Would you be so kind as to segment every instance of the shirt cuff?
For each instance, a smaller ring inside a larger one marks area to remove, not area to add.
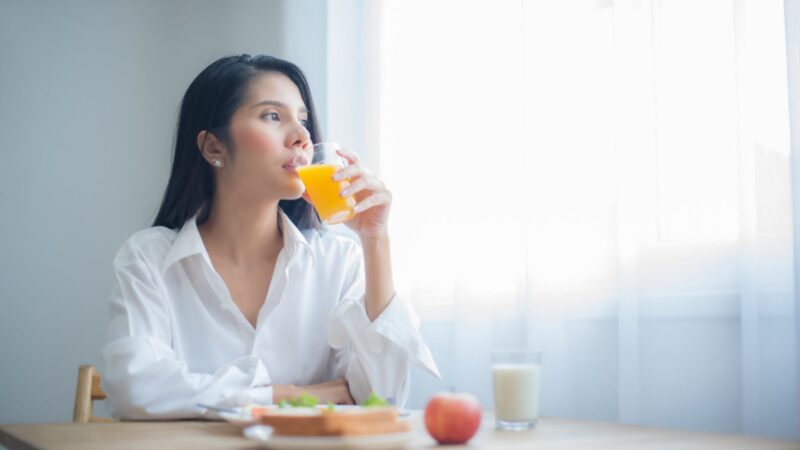
[[[364,342],[367,349],[371,352],[377,354],[381,353],[387,343],[398,347],[406,353],[410,361],[436,377],[441,378],[440,374],[429,349],[419,331],[419,320],[410,304],[400,296],[395,295],[385,309],[374,321],[370,323],[363,300],[346,300],[340,303],[335,310],[329,334],[329,343],[335,348],[341,348],[347,345],[348,338]]]
[[[253,404],[262,405],[268,405],[273,403],[273,386],[258,386],[244,391],[239,394],[237,400],[240,406],[245,406]]]

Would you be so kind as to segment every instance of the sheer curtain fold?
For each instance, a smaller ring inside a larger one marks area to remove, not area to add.
[[[710,431],[800,437],[794,311],[793,223],[791,201],[791,173],[783,3],[779,0],[609,0],[605,1],[511,0],[492,1],[408,0],[380,3],[367,18],[380,20],[370,36],[380,60],[378,97],[368,99],[379,118],[373,135],[380,175],[393,190],[392,236],[398,290],[414,303],[444,379],[437,381],[416,372],[409,404],[418,408],[436,390],[470,390],[490,407],[489,349],[527,345],[545,350],[542,407],[543,414]]]

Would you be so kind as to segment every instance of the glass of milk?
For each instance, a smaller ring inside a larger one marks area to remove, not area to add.
[[[542,352],[533,350],[493,350],[491,354],[492,358],[492,376],[494,388],[494,398],[496,422],[497,428],[503,430],[521,430],[533,428],[538,420],[539,392],[539,387],[541,371]]]

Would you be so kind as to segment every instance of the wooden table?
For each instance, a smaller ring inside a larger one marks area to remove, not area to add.
[[[6,425],[0,426],[0,443],[12,450],[51,449],[61,450],[126,449],[156,448],[161,449],[255,449],[258,445],[242,437],[241,430],[226,423],[202,421],[176,421],[172,422],[126,422],[77,424],[73,423]],[[738,436],[697,433],[596,422],[551,418],[542,418],[535,430],[516,432],[502,432],[494,429],[492,413],[485,413],[481,429],[470,443],[469,448],[508,449],[652,449],[800,449],[800,442],[760,439]],[[420,413],[415,413],[410,420],[416,435],[409,449],[434,447],[436,443],[426,434]],[[447,446],[446,449],[468,448],[463,446]]]

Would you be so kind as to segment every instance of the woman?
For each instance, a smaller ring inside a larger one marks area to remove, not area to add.
[[[387,225],[392,195],[374,175],[362,167],[354,152],[340,151],[350,164],[335,175],[352,181],[342,195],[355,195],[357,214],[345,224],[359,236],[361,243],[324,231],[313,208],[304,198],[304,187],[294,168],[310,160],[313,143],[321,139],[309,86],[299,67],[274,57],[241,55],[223,58],[211,64],[190,84],[181,105],[173,166],[164,198],[153,227],[137,232],[124,243],[113,262],[118,285],[112,296],[109,341],[103,350],[105,385],[116,417],[133,419],[195,417],[206,412],[198,404],[229,406],[277,403],[308,392],[324,403],[350,404],[362,402],[373,392],[400,406],[407,400],[409,386],[409,363],[414,363],[439,376],[431,354],[418,331],[418,320],[408,302],[395,295],[391,271]]]

